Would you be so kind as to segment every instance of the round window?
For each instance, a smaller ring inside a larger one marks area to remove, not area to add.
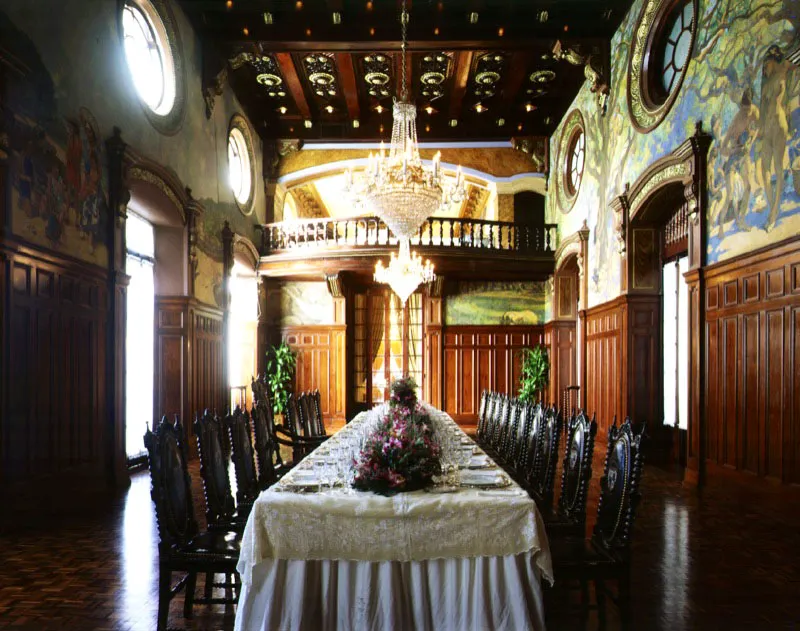
[[[570,144],[569,152],[567,158],[566,165],[567,187],[571,195],[575,195],[579,189],[583,172],[585,151],[585,136],[582,129],[577,128]]]
[[[151,122],[163,133],[174,133],[180,125],[182,114],[185,90],[177,44],[177,35],[174,30],[172,15],[162,0],[123,0],[121,16],[121,31],[125,56],[135,89]]]
[[[685,75],[691,55],[696,27],[696,0],[648,0],[643,7],[639,25],[636,29],[630,59],[630,74],[628,84],[628,103],[634,126],[641,132],[651,131],[662,121],[673,104]]]
[[[586,156],[586,138],[583,118],[579,110],[575,109],[565,118],[558,146],[557,162],[559,175],[556,179],[556,194],[559,206],[564,213],[569,212],[576,201],[582,180]]]
[[[246,122],[242,117],[237,115],[232,121],[228,137],[228,169],[229,181],[235,200],[244,214],[251,214],[253,205],[253,155],[248,128]]]

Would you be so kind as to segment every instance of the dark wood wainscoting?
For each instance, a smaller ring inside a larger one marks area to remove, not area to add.
[[[228,388],[224,381],[223,322],[222,311],[185,296],[157,296],[156,301],[156,311],[154,391],[154,417],[179,414],[189,436],[193,436],[192,423],[196,414],[208,409],[224,414],[228,412],[229,400]],[[187,442],[193,452],[195,447],[193,439]]]
[[[706,460],[711,474],[715,467],[739,471],[787,483],[800,483],[800,238],[788,243],[709,267],[705,271],[706,356],[708,376],[706,382],[706,421],[703,434]]]
[[[474,425],[477,421],[481,391],[485,389],[515,395],[519,388],[521,349],[543,343],[544,337],[544,326],[450,326],[444,328],[444,408],[459,424]]]
[[[297,354],[297,363],[295,385],[295,393],[315,389],[320,389],[323,417],[336,423],[345,422],[346,354],[346,326],[342,324],[333,325],[311,325],[283,327],[280,335]]]
[[[548,349],[550,361],[550,382],[548,390],[548,401],[559,405],[561,400],[561,394],[566,386],[577,385],[576,358],[577,343],[576,338],[576,326],[575,321],[556,320],[548,323],[544,326],[544,342]]]
[[[1,361],[0,440],[0,494],[20,494],[18,508],[37,502],[55,488],[53,480],[58,480],[59,491],[52,494],[64,496],[79,486],[85,490],[101,490],[108,481],[106,471],[109,433],[113,430],[108,421],[106,366],[108,307],[109,303],[106,270],[21,247],[5,250],[0,245],[2,304]]]
[[[586,331],[586,412],[597,416],[599,438],[603,441],[616,416],[618,424],[628,415],[636,423],[646,423],[650,426],[661,421],[661,407],[660,296],[627,294],[584,312]]]

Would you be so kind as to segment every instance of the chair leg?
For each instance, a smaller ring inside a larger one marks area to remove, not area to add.
[[[166,631],[169,611],[169,605],[171,597],[171,577],[172,573],[167,567],[159,567],[159,599],[157,621],[157,631]]]
[[[631,627],[631,610],[630,587],[630,578],[628,573],[626,573],[618,579],[618,606],[621,622],[621,627],[624,631],[628,631]]]
[[[194,594],[196,586],[197,572],[190,572],[188,575],[185,588],[184,609],[184,618],[192,619],[192,611],[194,600]]]
[[[213,572],[207,572],[205,576],[205,582],[204,595],[205,599],[210,599],[212,596],[213,584],[215,576]]]
[[[605,586],[605,582],[601,579],[595,579],[594,583],[595,587],[595,595],[597,604],[598,612],[599,629],[602,631],[606,630],[606,609]]]

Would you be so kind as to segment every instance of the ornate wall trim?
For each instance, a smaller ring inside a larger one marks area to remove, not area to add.
[[[234,234],[233,239],[233,249],[234,259],[236,259],[238,254],[242,254],[254,271],[257,269],[260,257],[257,249],[251,240],[239,234]]]
[[[566,214],[571,210],[580,192],[580,185],[572,194],[568,189],[566,181],[567,173],[567,162],[569,158],[569,150],[571,142],[578,130],[585,135],[585,126],[583,117],[580,110],[576,108],[567,115],[558,144],[558,148],[554,165],[556,196],[561,211]],[[586,152],[586,144],[584,144],[584,152]],[[587,154],[584,153],[584,162]]]
[[[187,225],[187,214],[186,207],[192,198],[189,192],[177,176],[156,162],[143,156],[128,146],[125,148],[123,180],[128,190],[134,190],[137,182],[151,185],[164,195],[173,207],[175,216],[179,216],[183,225]]]

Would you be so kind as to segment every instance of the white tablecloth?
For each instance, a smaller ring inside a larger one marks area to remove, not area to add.
[[[541,576],[552,582],[552,569],[544,525],[533,501],[515,484],[503,489],[467,489],[451,494],[406,493],[387,498],[370,493],[345,493],[336,490],[306,494],[286,493],[280,485],[261,494],[253,508],[245,530],[238,568],[244,584],[236,615],[236,631],[311,630],[489,630],[545,629],[540,582]],[[440,421],[453,423],[443,412],[431,409]]]

